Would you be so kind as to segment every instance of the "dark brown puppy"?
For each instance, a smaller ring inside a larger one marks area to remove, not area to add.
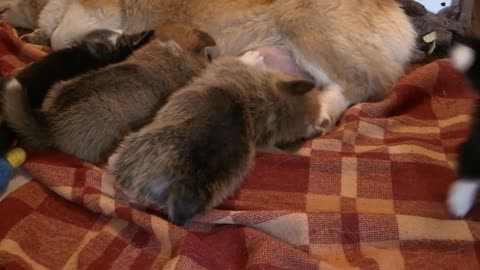
[[[256,146],[273,146],[278,143],[292,142],[302,138],[315,136],[318,132],[315,128],[315,124],[318,120],[318,107],[317,98],[321,91],[312,91],[315,83],[267,69],[262,66],[262,60],[258,52],[249,52],[240,58],[225,58],[214,61],[206,70],[190,84],[171,96],[168,103],[157,113],[152,122],[138,131],[127,136],[109,162],[109,170],[116,178],[120,186],[135,200],[164,207],[168,210],[169,219],[176,224],[183,224],[195,215],[215,207],[238,187],[253,162]]]

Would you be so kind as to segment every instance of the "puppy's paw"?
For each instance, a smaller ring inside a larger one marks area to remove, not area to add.
[[[469,212],[473,205],[475,201],[476,194],[480,183],[479,181],[467,180],[463,179],[459,179],[451,185],[448,195],[447,205],[451,213],[457,217],[463,217]]]
[[[350,105],[351,103],[342,93],[340,87],[337,85],[331,85],[326,87],[318,97],[319,108],[319,114],[316,123],[315,128],[321,135],[325,135],[331,132],[335,128],[337,123],[340,118]]]
[[[315,126],[315,128],[318,132],[318,134],[323,135],[325,135],[331,132],[336,126],[336,124],[337,120],[334,120],[327,111],[320,113],[319,117]]]
[[[244,63],[248,65],[250,65],[258,67],[264,67],[264,57],[257,51],[248,51],[242,55],[239,59]]]
[[[49,39],[45,32],[41,29],[35,29],[34,31],[28,34],[25,34],[19,38],[25,42],[33,44],[48,46],[49,44]]]

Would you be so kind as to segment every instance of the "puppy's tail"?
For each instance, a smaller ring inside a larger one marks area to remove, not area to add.
[[[17,79],[13,78],[4,84],[3,107],[5,120],[12,129],[28,144],[37,147],[44,148],[50,146],[50,139],[48,127],[41,115],[35,112],[30,108],[27,97],[20,83]]]

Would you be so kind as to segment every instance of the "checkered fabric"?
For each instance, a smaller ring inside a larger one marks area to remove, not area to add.
[[[170,224],[161,213],[129,204],[124,196],[114,188],[112,179],[102,168],[55,151],[31,152],[25,167],[37,178],[11,194],[0,203],[0,269],[292,269],[480,269],[480,207],[476,207],[464,220],[456,220],[450,216],[444,203],[449,184],[455,179],[456,151],[469,132],[469,122],[474,103],[472,93],[461,75],[454,71],[444,59],[422,67],[408,75],[397,84],[392,95],[383,102],[357,105],[347,111],[337,129],[329,135],[308,142],[298,155],[258,154],[255,166],[239,190],[214,210],[197,217],[186,229]]]

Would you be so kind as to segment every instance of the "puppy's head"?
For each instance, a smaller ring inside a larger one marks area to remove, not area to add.
[[[125,60],[135,50],[141,47],[150,41],[154,33],[153,31],[144,32],[139,34],[131,35],[126,35],[120,30],[114,30],[98,29],[100,30],[95,30],[88,33],[81,39],[80,46],[85,46],[87,50],[98,58],[107,62],[115,62]]]
[[[450,60],[452,64],[456,69],[465,73],[475,89],[480,92],[480,39],[476,38],[461,38],[457,43],[451,50],[450,55]]]
[[[211,61],[213,56],[211,52],[213,51],[216,44],[213,38],[207,33],[203,31],[197,29],[191,26],[182,24],[169,24],[158,27],[155,31],[155,38],[156,38],[162,41],[174,40],[182,49],[183,51],[191,53],[195,58],[205,64]]]

